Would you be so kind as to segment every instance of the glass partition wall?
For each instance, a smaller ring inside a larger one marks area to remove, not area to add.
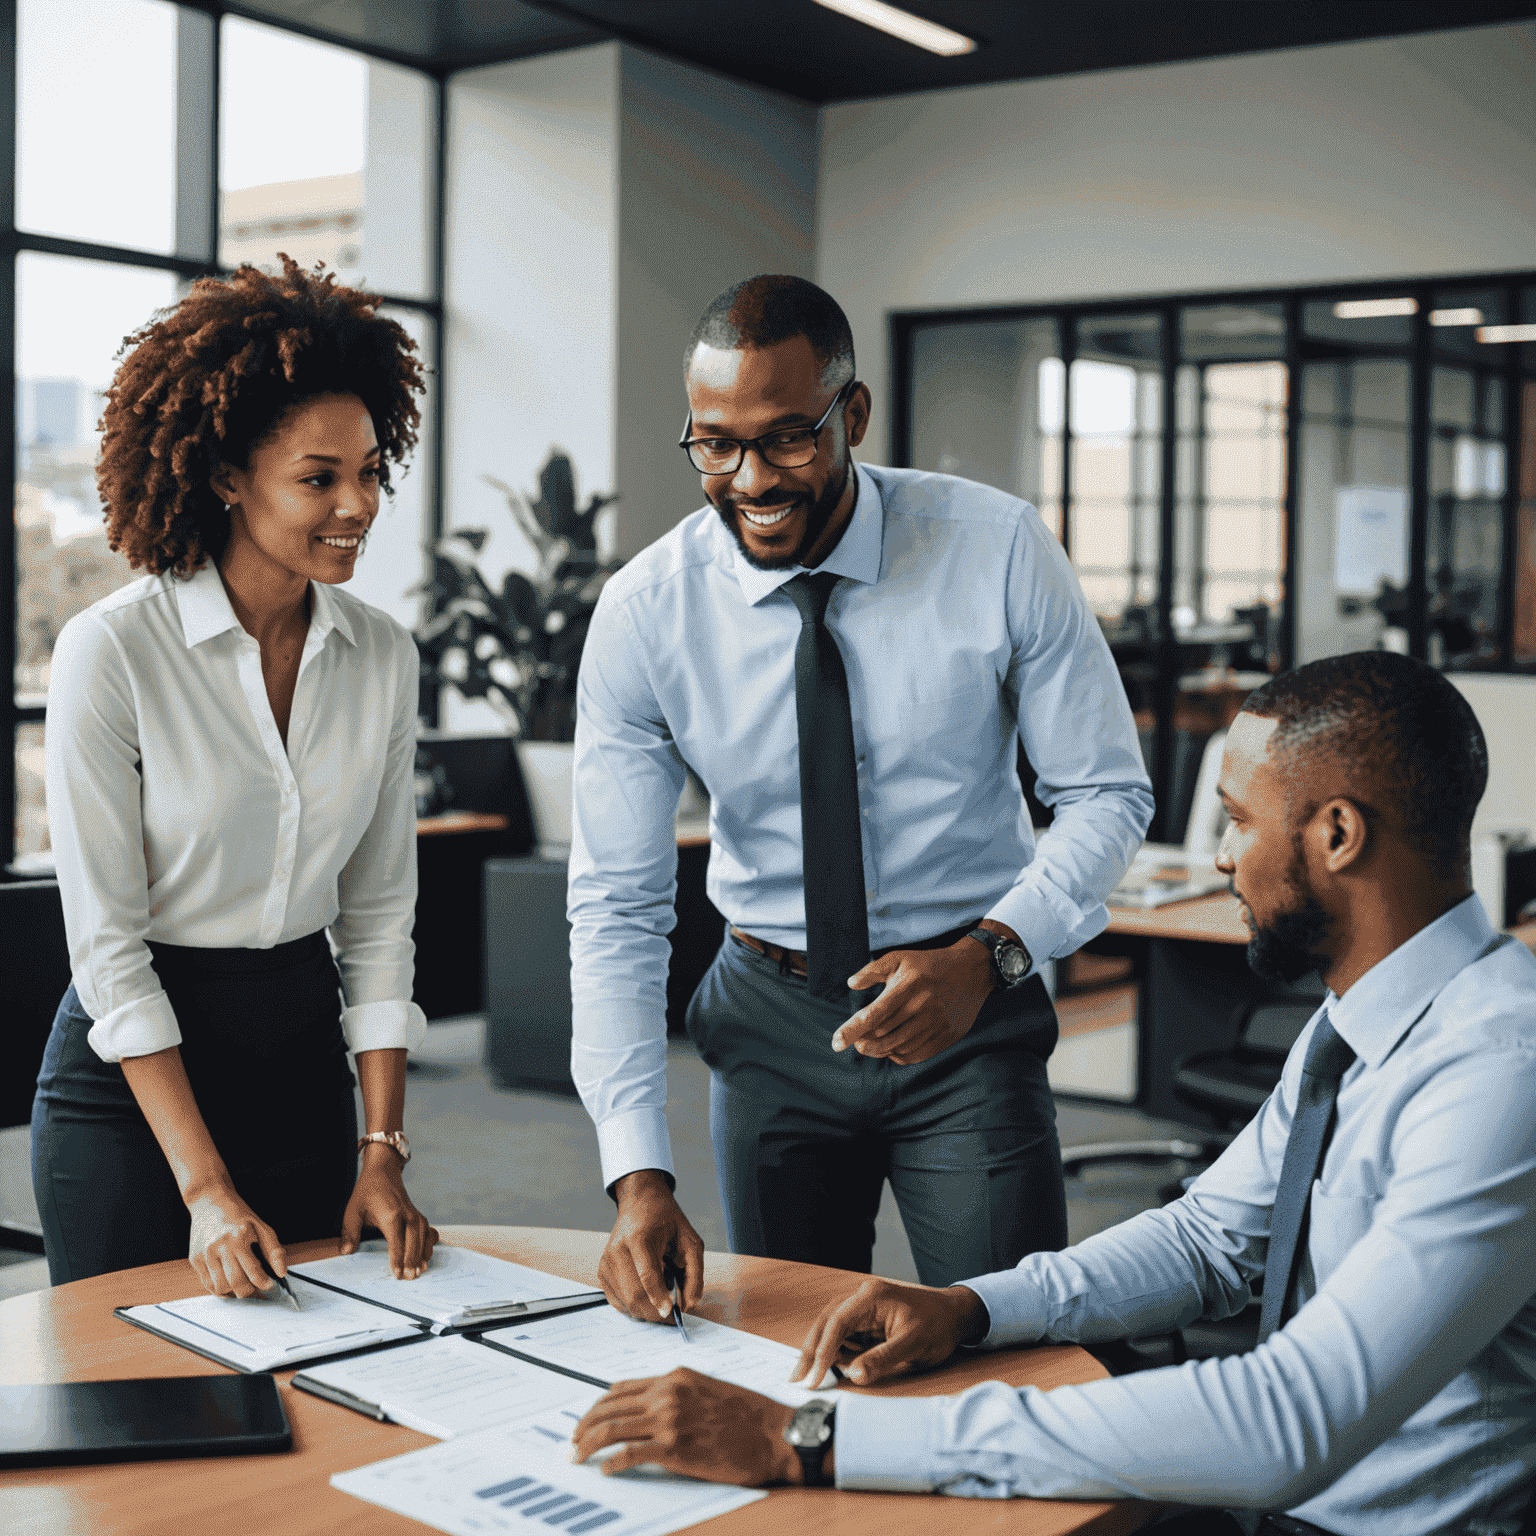
[[[0,322],[14,356],[11,402],[15,533],[0,581],[0,646],[8,646],[12,687],[2,697],[14,750],[0,753],[0,796],[16,806],[0,837],[0,863],[19,873],[48,848],[42,774],[45,706],[53,641],[68,618],[137,575],[108,548],[94,476],[101,402],[123,340],[184,293],[190,281],[248,262],[271,268],[281,250],[308,266],[321,259],[342,278],[388,296],[388,310],[418,342],[432,375],[418,453],[382,514],[352,590],[409,625],[416,619],[415,585],[439,519],[437,451],[441,259],[441,82],[393,61],[223,14],[223,6],[155,0],[0,0],[0,79],[16,81],[13,111],[14,204],[5,212],[12,229],[0,281],[12,284],[16,303]]]
[[[1400,649],[1448,669],[1536,671],[1536,274],[1520,274],[1124,302],[893,315],[893,463],[977,478],[1030,500],[1067,549],[1119,665],[1158,796],[1153,840],[1181,840],[1204,747],[1266,676],[1293,664],[1362,647]]]

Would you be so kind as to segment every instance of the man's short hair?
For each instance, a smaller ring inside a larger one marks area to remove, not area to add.
[[[685,373],[700,343],[722,350],[771,347],[797,336],[805,336],[822,366],[823,383],[845,384],[856,375],[851,328],[841,307],[828,293],[809,281],[790,275],[763,274],[737,283],[720,294],[705,310],[691,336],[684,355]]]
[[[1485,738],[1470,704],[1446,677],[1428,664],[1393,652],[1373,651],[1346,654],[1313,662],[1272,679],[1244,702],[1243,712],[1278,721],[1269,752],[1298,769],[1293,809],[1300,823],[1318,802],[1307,794],[1306,764],[1325,758],[1337,764],[1368,810],[1391,818],[1443,878],[1466,877],[1473,817],[1487,784],[1488,762]]]

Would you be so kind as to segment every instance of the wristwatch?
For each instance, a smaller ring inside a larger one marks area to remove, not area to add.
[[[966,936],[983,944],[990,953],[993,971],[1003,989],[1015,988],[1028,978],[1033,967],[1033,960],[1027,948],[985,928],[978,927],[969,931]]]
[[[828,1399],[813,1398],[797,1408],[783,1432],[783,1437],[795,1450],[801,1462],[805,1487],[832,1487],[833,1480],[824,1470],[825,1456],[832,1447],[836,1404]]]
[[[411,1160],[411,1152],[409,1143],[402,1131],[373,1131],[359,1138],[357,1149],[359,1153],[370,1143],[381,1143],[389,1146],[401,1157],[403,1165]]]

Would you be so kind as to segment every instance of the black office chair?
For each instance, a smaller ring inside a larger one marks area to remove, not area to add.
[[[1063,1151],[1063,1170],[1072,1173],[1094,1163],[1172,1159],[1208,1163],[1220,1155],[1237,1131],[1255,1115],[1279,1081],[1287,1055],[1316,1009],[1316,1000],[1246,1002],[1233,1013],[1231,1045],[1221,1050],[1194,1052],[1175,1063],[1172,1086],[1175,1097],[1215,1122],[1216,1129],[1200,1140],[1129,1142],[1070,1148]],[[1221,1320],[1198,1320],[1177,1333],[1114,1341],[1091,1350],[1116,1375],[1185,1361],[1245,1353],[1256,1344],[1259,1307],[1256,1301],[1235,1317]],[[1181,1197],[1199,1174],[1191,1174],[1161,1189],[1165,1204]]]
[[[8,1071],[0,1077],[0,1126],[19,1126],[30,1122],[34,1090],[45,1046],[61,998],[71,981],[71,972],[58,883],[53,880],[0,882],[0,932],[5,934],[7,951],[13,958],[5,973],[3,1020],[3,1049]],[[44,1252],[41,1229],[28,1217],[0,1211],[0,1246],[39,1254]]]

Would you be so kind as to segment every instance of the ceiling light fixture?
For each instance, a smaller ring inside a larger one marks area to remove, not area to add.
[[[1457,327],[1480,326],[1483,320],[1482,310],[1474,307],[1433,310],[1429,316],[1429,324],[1438,327]]]
[[[819,5],[941,56],[953,57],[976,51],[976,40],[879,0],[815,0]]]
[[[1483,326],[1476,331],[1476,339],[1482,343],[1536,342],[1536,323]]]
[[[1341,319],[1367,319],[1411,315],[1417,312],[1417,301],[1411,297],[1401,297],[1336,302],[1333,307],[1334,317]]]

